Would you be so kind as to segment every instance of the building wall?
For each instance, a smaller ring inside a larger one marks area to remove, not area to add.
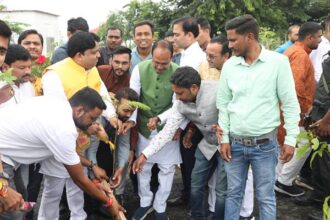
[[[59,26],[58,16],[51,14],[39,11],[18,10],[16,11],[0,11],[0,19],[7,20],[13,22],[18,22],[23,23],[29,25],[23,29],[35,29],[44,36],[44,42],[43,55],[50,55],[53,51],[56,46],[60,43],[61,39],[61,35],[60,31]],[[15,43],[17,43],[17,39],[15,39]]]

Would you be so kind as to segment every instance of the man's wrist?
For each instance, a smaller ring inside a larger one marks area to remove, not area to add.
[[[97,164],[91,160],[90,161],[90,165],[88,165],[88,169],[92,171],[93,169]]]

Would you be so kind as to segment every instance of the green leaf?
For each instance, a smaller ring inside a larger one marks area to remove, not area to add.
[[[140,102],[133,101],[129,101],[129,105],[133,107],[138,108],[145,111],[150,111],[151,109],[150,107]]]
[[[13,82],[17,79],[16,77],[12,75],[12,68],[9,69],[1,74],[0,75],[0,81],[4,81],[11,85],[15,83]]]
[[[323,206],[323,219],[328,220],[330,219],[330,211],[329,202],[330,196],[328,196],[327,198],[326,196]]]
[[[300,158],[306,154],[308,151],[309,153],[310,145],[311,144],[307,143],[305,144],[304,144],[298,148],[297,149],[296,157],[299,158]]]
[[[309,136],[307,131],[303,131],[299,133],[296,139],[297,139],[297,142],[299,142],[303,139],[309,139]]]
[[[312,145],[312,148],[313,150],[317,150],[319,147],[320,143],[318,139],[317,138],[313,138],[311,141]]]

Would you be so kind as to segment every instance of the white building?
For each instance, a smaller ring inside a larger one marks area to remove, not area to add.
[[[16,22],[23,23],[27,25],[23,30],[31,29],[35,29],[43,35],[44,40],[43,55],[49,55],[53,52],[54,48],[60,43],[61,39],[61,32],[60,34],[58,15],[42,11],[36,10],[9,10],[5,11],[0,11],[0,19],[5,20],[12,22]],[[14,36],[15,42],[17,44],[17,37],[19,36]]]

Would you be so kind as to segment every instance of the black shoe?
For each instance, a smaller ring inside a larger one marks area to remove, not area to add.
[[[180,206],[185,205],[186,203],[182,196],[180,194],[180,196],[170,199],[167,200],[167,204],[169,207]]]
[[[323,215],[322,211],[316,211],[312,212],[312,213],[308,215],[308,220],[323,220]]]
[[[296,186],[292,185],[293,186],[288,186],[283,184],[278,181],[276,181],[275,186],[275,191],[276,191],[283,194],[288,195],[292,197],[297,197],[303,195],[305,193],[304,190],[303,190]]]

